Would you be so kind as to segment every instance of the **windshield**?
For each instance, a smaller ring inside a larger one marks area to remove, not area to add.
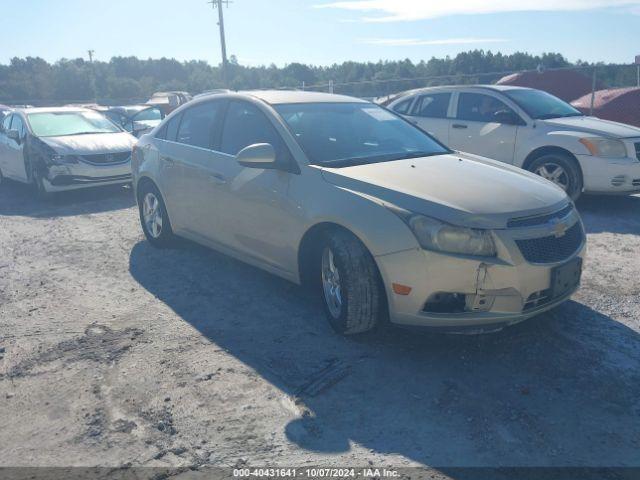
[[[162,120],[162,114],[160,109],[156,108],[151,108],[140,111],[139,113],[132,115],[133,119],[136,121],[158,121]]]
[[[335,167],[395,160],[450,153],[448,149],[426,134],[399,117],[376,105],[367,103],[309,103],[276,105],[275,108],[282,117],[313,164]]]
[[[29,123],[34,134],[39,137],[68,136],[74,135],[89,134],[118,133],[121,131],[117,126],[101,114],[97,112],[52,112],[34,113],[28,114]]]
[[[582,116],[583,114],[569,104],[558,98],[546,92],[532,89],[515,89],[505,91],[504,94],[510,98],[517,104],[533,119],[545,119],[576,116]]]

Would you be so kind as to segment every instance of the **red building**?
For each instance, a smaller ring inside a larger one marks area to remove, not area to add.
[[[640,87],[631,87],[629,88],[621,88],[601,90],[595,92],[593,115],[599,118],[632,125],[640,127]],[[572,102],[572,105],[585,114],[590,114],[591,98],[591,92]]]
[[[509,85],[533,88],[545,91],[568,102],[570,102],[592,91],[592,79],[583,73],[572,70],[553,70],[555,71],[531,72],[526,72],[518,73],[506,76],[500,79],[496,84],[503,85]],[[604,88],[601,84],[596,83],[596,89]]]

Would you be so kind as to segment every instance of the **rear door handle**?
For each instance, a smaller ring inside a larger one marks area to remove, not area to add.
[[[468,127],[467,125],[461,124],[453,124],[452,127],[456,129],[467,129]]]
[[[212,173],[208,176],[212,182],[216,184],[222,185],[227,183],[226,179],[222,174],[218,173]]]

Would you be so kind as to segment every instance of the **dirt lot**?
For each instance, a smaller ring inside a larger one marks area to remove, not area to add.
[[[171,251],[156,251],[143,239],[130,189],[114,188],[65,194],[48,203],[36,202],[24,186],[7,183],[0,192],[0,466],[157,466],[244,465],[431,466],[436,477],[455,477],[455,466],[640,466],[640,197],[587,198],[579,204],[589,235],[589,256],[582,288],[573,300],[555,311],[496,334],[475,337],[409,333],[400,330],[363,338],[343,338],[332,333],[318,305],[294,285],[191,243]]]

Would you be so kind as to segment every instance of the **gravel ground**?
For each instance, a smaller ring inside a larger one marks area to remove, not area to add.
[[[187,243],[175,250],[156,251],[142,238],[131,190],[120,187],[64,194],[46,204],[32,199],[27,187],[7,182],[0,191],[0,466],[256,466],[350,465],[429,466],[434,478],[460,478],[454,466],[640,466],[640,197],[591,197],[578,203],[588,231],[589,253],[582,287],[572,300],[554,311],[498,333],[476,337],[409,333],[398,329],[362,338],[343,338],[331,332],[318,303],[292,284],[212,251]]]

